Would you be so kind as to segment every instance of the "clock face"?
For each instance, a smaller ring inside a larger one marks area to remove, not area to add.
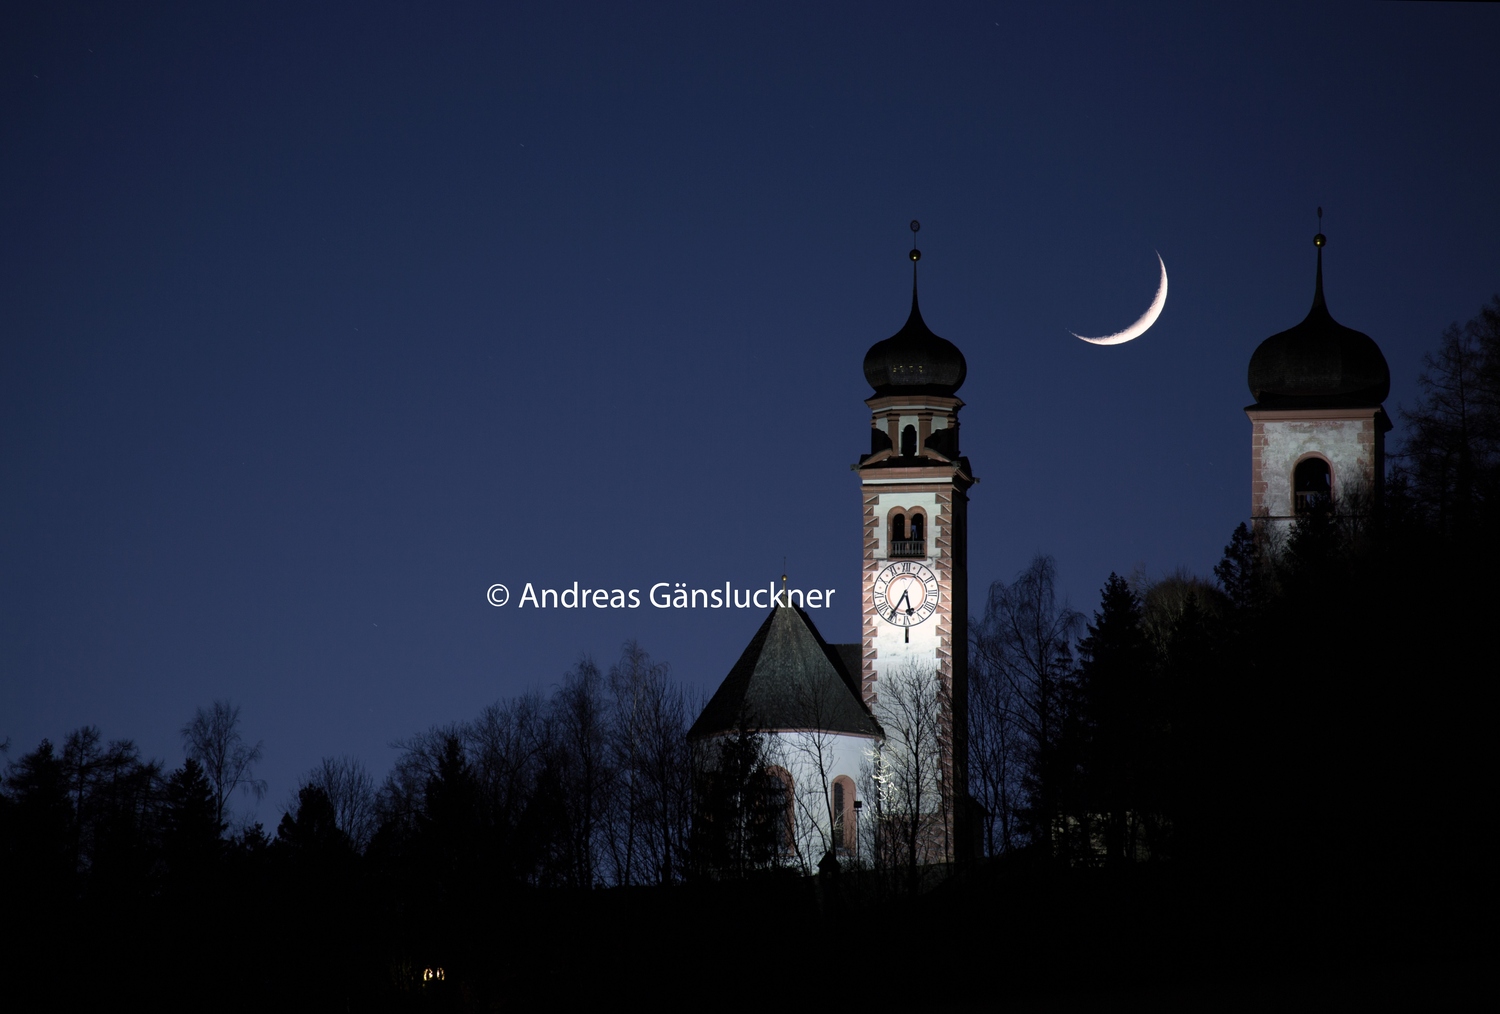
[[[889,565],[876,576],[873,591],[874,605],[880,616],[888,622],[898,626],[909,627],[924,622],[932,616],[938,604],[938,579],[932,570],[920,562],[900,562]]]

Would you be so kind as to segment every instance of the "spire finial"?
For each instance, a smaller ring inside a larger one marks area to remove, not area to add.
[[[913,234],[913,246],[909,253],[909,257],[913,264],[913,292],[912,315],[919,317],[918,302],[918,280],[917,263],[920,259],[922,253],[916,246],[916,234],[920,228],[919,220],[912,219],[910,223],[910,228]]]
[[[913,234],[913,247],[909,253],[909,257],[913,264],[913,275],[914,297],[915,300],[917,285],[917,263],[920,259],[921,255],[921,251],[916,247],[916,234],[920,228],[920,224],[918,220],[913,219],[910,223],[910,228]]]
[[[1319,206],[1317,212],[1319,223],[1319,230],[1314,238],[1314,243],[1317,249],[1317,260],[1315,294],[1313,306],[1314,311],[1322,309],[1325,314],[1327,311],[1323,288],[1322,261],[1322,254],[1323,248],[1326,244],[1326,237],[1321,230],[1321,222],[1324,210]]]

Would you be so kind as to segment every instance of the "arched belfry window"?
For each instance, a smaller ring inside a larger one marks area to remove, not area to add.
[[[917,453],[917,431],[915,426],[908,425],[902,429],[901,436],[901,456],[915,456]]]
[[[888,546],[888,556],[895,558],[922,558],[926,556],[925,529],[925,512],[920,508],[914,508],[907,512],[892,513],[890,524],[890,540]]]
[[[1331,503],[1331,472],[1328,462],[1321,458],[1309,457],[1298,463],[1293,471],[1294,513],[1301,515],[1326,507]]]

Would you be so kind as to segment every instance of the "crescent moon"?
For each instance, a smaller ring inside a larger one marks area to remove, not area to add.
[[[1087,337],[1069,332],[1083,341],[1098,345],[1118,345],[1132,340],[1141,336],[1156,322],[1165,305],[1168,289],[1168,278],[1164,263],[1158,251],[1157,257],[1161,266],[1161,274],[1159,288],[1152,302],[1143,315],[1130,326],[1116,333],[1101,337]]]

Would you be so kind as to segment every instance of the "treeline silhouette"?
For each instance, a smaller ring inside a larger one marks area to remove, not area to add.
[[[201,710],[182,728],[187,760],[174,772],[143,758],[130,740],[105,743],[97,727],[74,731],[59,749],[47,741],[10,764],[0,799],[0,833],[9,913],[29,913],[30,974],[73,999],[158,989],[164,956],[136,935],[146,926],[173,940],[167,994],[182,996],[185,983],[220,986],[229,975],[240,987],[216,1002],[239,1007],[279,996],[289,984],[303,1000],[428,1003],[464,965],[474,931],[512,933],[522,942],[570,904],[564,896],[604,886],[672,885],[685,879],[692,792],[685,734],[690,703],[662,666],[631,642],[607,673],[585,658],[548,698],[534,693],[492,705],[472,721],[432,729],[402,742],[395,767],[379,788],[357,760],[328,758],[305,777],[271,837],[260,824],[229,827],[234,791],[265,792],[252,773],[261,751],[241,738],[238,709],[223,701]],[[504,960],[488,963],[499,976],[525,979],[540,969],[530,962],[509,967]]]
[[[9,972],[59,1007],[94,1005],[129,996],[192,1009],[500,1009],[588,995],[702,999],[850,996],[852,961],[886,997],[921,996],[969,980],[998,998],[1165,993],[1235,983],[1231,998],[1424,999],[1454,988],[1488,943],[1459,917],[1491,902],[1488,701],[1500,536],[1500,298],[1446,334],[1422,377],[1423,399],[1405,415],[1409,436],[1384,485],[1321,505],[1284,528],[1236,528],[1212,577],[1109,578],[1089,619],[1058,600],[1050,558],[991,588],[972,627],[969,779],[976,854],[912,894],[850,857],[809,878],[778,858],[773,831],[784,800],[765,788],[757,736],[742,730],[732,750],[738,775],[696,785],[685,732],[699,705],[633,642],[606,671],[582,659],[554,692],[502,700],[471,720],[413,735],[382,783],[351,759],[328,758],[306,775],[274,831],[231,824],[235,793],[264,793],[233,705],[215,701],[183,725],[186,760],[173,771],[89,726],[14,758],[0,789],[0,841]]]
[[[1445,993],[1477,970],[1489,935],[1474,933],[1461,912],[1494,900],[1494,877],[1485,855],[1491,841],[1488,778],[1496,563],[1500,561],[1500,296],[1472,321],[1448,328],[1419,381],[1423,397],[1404,415],[1408,435],[1380,489],[1355,489],[1286,523],[1238,526],[1210,580],[1179,573],[1157,582],[1109,575],[1089,622],[1055,597],[1053,562],[1041,556],[1012,582],[992,585],[971,645],[970,780],[988,861],[950,884],[928,905],[947,919],[985,900],[1023,915],[963,940],[961,961],[978,963],[997,951],[1035,974],[1027,988],[1114,988],[1158,974],[1251,982],[1268,974],[1321,976],[1334,1002],[1388,1003],[1393,968],[1415,1003]],[[1376,992],[1350,994],[1352,969]]]

